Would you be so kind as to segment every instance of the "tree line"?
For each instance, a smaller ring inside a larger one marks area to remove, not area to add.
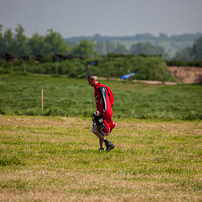
[[[101,54],[101,55],[105,55],[109,53],[119,54],[123,54],[125,55],[129,54],[138,55],[142,54],[149,55],[161,55],[162,57],[166,56],[166,54],[164,48],[160,46],[154,46],[152,43],[148,42],[140,42],[132,44],[130,48],[128,49],[122,44],[118,43],[118,42],[115,44],[112,42],[108,40],[103,42],[98,40],[96,48],[97,52]]]
[[[202,35],[199,39],[195,40],[193,46],[191,47],[183,48],[185,49],[176,52],[176,56],[173,58],[174,60],[183,61],[187,61],[187,62],[189,61],[202,60]]]
[[[71,42],[77,42],[83,40],[87,38],[91,41],[97,41],[95,42],[102,41],[140,41],[151,41],[151,40],[155,42],[158,41],[165,41],[165,40],[169,41],[169,40],[174,42],[175,41],[193,41],[197,39],[202,36],[202,33],[190,34],[175,35],[171,35],[170,37],[163,33],[160,33],[159,36],[155,36],[149,33],[146,33],[142,34],[137,34],[133,36],[102,36],[99,34],[94,34],[96,35],[86,37],[84,36],[70,37],[65,39],[66,41]]]
[[[168,58],[164,48],[160,46],[155,46],[149,42],[139,42],[131,45],[131,47],[127,49],[124,45],[119,43],[115,44],[111,41],[107,39],[106,41],[93,41],[86,39],[84,39],[78,42],[68,41],[63,38],[60,33],[57,32],[52,29],[48,29],[46,35],[42,36],[36,33],[29,39],[24,33],[24,28],[19,24],[15,30],[14,34],[11,29],[7,29],[3,34],[2,31],[3,25],[0,25],[0,55],[5,55],[6,53],[10,53],[18,57],[26,55],[48,55],[61,54],[66,55],[71,54],[76,55],[80,55],[84,57],[94,57],[100,55],[106,55],[110,53],[128,55],[128,54],[137,55],[142,55],[140,54],[149,55],[161,55],[164,59]],[[193,47],[188,47],[177,52],[173,60],[181,61],[185,61],[202,60],[202,36],[194,42]],[[160,38],[167,38],[167,35],[161,33]],[[143,36],[137,35],[136,38],[142,38]],[[148,37],[148,34],[144,36],[144,37]],[[98,39],[100,36],[97,36]]]
[[[47,33],[44,37],[36,33],[30,38],[26,37],[24,33],[24,28],[19,24],[15,30],[14,34],[11,29],[7,29],[3,34],[2,31],[3,26],[0,24],[0,55],[3,55],[9,52],[16,56],[33,55],[39,55],[62,54],[69,54],[80,55],[89,57],[90,56],[105,55],[109,53],[122,54],[132,54],[137,55],[141,54],[152,55],[164,55],[165,53],[164,48],[152,45],[151,43],[143,43],[133,44],[130,49],[131,50],[126,49],[124,45],[118,43],[116,45],[108,40],[104,42],[98,42],[87,40],[89,39],[84,39],[79,42],[68,42],[59,34],[61,33],[56,32],[51,29],[47,30]]]
[[[11,29],[7,29],[3,34],[2,31],[3,26],[1,24],[0,27],[0,54],[2,55],[9,52],[16,56],[21,56],[30,54],[31,55],[41,55],[59,53],[66,53],[70,51],[69,45],[68,44],[62,37],[59,33],[55,32],[51,29],[47,30],[47,32],[46,36],[42,36],[37,33],[36,33],[30,38],[26,37],[24,33],[24,28],[20,25],[19,24],[15,30],[14,34]]]

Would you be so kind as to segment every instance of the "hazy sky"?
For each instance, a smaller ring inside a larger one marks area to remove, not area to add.
[[[63,37],[82,36],[91,36],[98,33],[103,36],[130,36],[149,32],[150,33],[157,36],[161,33],[167,34],[168,36],[176,34],[176,35],[188,33],[202,33],[202,0],[0,0],[0,24],[4,25],[3,32],[10,27],[14,33],[18,24],[21,24],[25,30],[25,35],[30,37],[36,32],[42,35],[46,35],[48,29],[52,28],[55,31],[60,33]]]

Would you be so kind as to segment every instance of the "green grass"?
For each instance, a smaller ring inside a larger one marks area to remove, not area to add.
[[[93,93],[94,89],[89,86],[86,79],[72,79],[65,77],[30,75],[4,74],[0,76],[0,115],[0,154],[0,201],[115,201],[202,201],[202,153],[201,149],[202,141],[202,107],[201,100],[202,85],[179,85],[175,86],[149,85],[124,81],[100,81],[112,88],[115,97],[114,114],[114,120],[117,125],[108,139],[117,146],[109,153],[98,151],[99,146],[98,139],[91,132],[91,118],[95,108]],[[41,110],[41,89],[44,89],[44,111]]]
[[[65,77],[43,76],[9,74],[5,74],[0,76],[0,114],[11,115],[40,115],[51,116],[49,115],[72,117],[91,117],[93,112],[96,111],[93,94],[94,89],[88,85],[87,79],[73,79]],[[106,80],[101,82],[111,87],[113,91],[115,99],[114,112],[114,117],[119,118],[127,118],[173,120],[179,119],[184,120],[198,120],[202,119],[202,85],[189,85],[181,84],[176,86],[150,85],[125,81]],[[41,110],[41,89],[43,89],[44,95],[44,111]]]
[[[40,116],[11,116],[5,115],[0,117],[0,197],[2,201],[202,201],[202,153],[201,149],[202,141],[202,122],[198,120],[196,121],[175,121],[169,122],[165,121],[153,120],[127,119],[123,120],[115,119],[117,126],[110,135],[108,139],[117,146],[109,153],[98,151],[99,145],[98,140],[91,132],[91,118],[50,117]]]

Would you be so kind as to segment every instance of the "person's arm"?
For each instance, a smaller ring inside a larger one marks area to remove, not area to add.
[[[100,99],[102,99],[102,103],[101,101],[99,108],[98,109],[98,111],[102,112],[103,110],[107,110],[107,101],[106,88],[104,87],[100,87],[101,88],[98,88],[99,93],[100,91]]]

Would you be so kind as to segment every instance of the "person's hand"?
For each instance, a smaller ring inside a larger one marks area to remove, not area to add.
[[[96,111],[96,115],[99,116],[101,116],[101,112],[100,111]]]

